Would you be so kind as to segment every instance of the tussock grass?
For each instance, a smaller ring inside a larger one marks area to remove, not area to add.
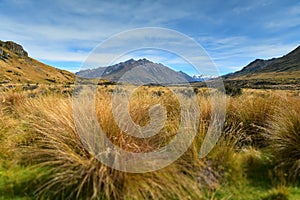
[[[266,131],[267,131],[266,136],[269,145],[268,148],[269,152],[274,156],[274,160],[278,167],[281,167],[286,170],[289,176],[294,178],[299,176],[300,170],[300,106],[300,102],[298,98],[290,98],[285,101],[283,101],[282,106],[277,107],[276,114],[268,121]]]
[[[18,144],[23,141],[24,137],[27,133],[27,127],[20,118],[18,111],[16,110],[19,105],[22,104],[25,98],[23,94],[12,92],[8,92],[6,93],[0,93],[0,158],[7,158],[14,157],[18,152],[14,150],[17,148]]]
[[[1,112],[4,114],[11,115],[16,114],[15,109],[15,107],[23,102],[23,101],[26,97],[23,93],[10,91],[8,92],[4,92],[0,93],[0,100]]]
[[[199,152],[203,139],[207,132],[212,114],[212,106],[207,90],[198,90],[198,98],[200,114],[198,132],[197,136],[187,151],[174,163],[158,171],[140,174],[134,174],[117,171],[106,166],[96,159],[96,152],[91,148],[87,148],[78,134],[79,127],[75,127],[72,103],[72,98],[65,93],[50,90],[44,94],[29,96],[27,91],[0,93],[0,127],[1,163],[0,172],[6,176],[7,180],[0,176],[0,191],[3,195],[8,188],[11,195],[32,194],[33,190],[36,198],[43,199],[206,199],[206,192],[212,194],[211,199],[221,199],[225,197],[236,199],[243,196],[243,190],[249,186],[252,193],[260,188],[266,194],[256,196],[267,199],[288,196],[286,189],[282,189],[277,185],[272,183],[272,179],[277,180],[281,175],[276,173],[282,169],[284,173],[291,177],[298,177],[300,166],[299,146],[300,142],[299,131],[300,118],[299,113],[299,100],[297,95],[285,95],[281,92],[252,91],[244,90],[242,95],[234,97],[227,97],[227,117],[225,126],[220,139],[212,151],[203,159],[199,159]],[[140,87],[132,96],[129,103],[129,113],[134,122],[142,126],[148,125],[150,120],[149,109],[160,102],[166,109],[167,120],[157,136],[146,139],[140,139],[127,135],[118,125],[114,119],[111,102],[111,97],[117,86],[109,85],[100,88],[96,97],[96,109],[97,121],[109,139],[116,145],[129,152],[149,152],[168,144],[170,140],[174,138],[178,130],[181,112],[178,101],[168,89],[161,87]],[[229,187],[225,191],[227,195],[218,196],[224,187]],[[189,95],[188,89],[180,88],[175,88],[184,91],[182,95]],[[265,153],[265,147],[270,151]],[[232,185],[238,186],[232,189]],[[43,87],[38,88],[41,92]],[[277,187],[272,189],[273,184]],[[273,169],[275,163],[277,168]],[[32,186],[28,188],[23,185]]]
[[[243,171],[241,159],[240,152],[238,144],[241,139],[238,137],[242,137],[243,133],[239,126],[235,125],[230,127],[225,128],[218,142],[210,154],[205,158],[206,162],[210,163],[208,167],[212,167],[214,171],[218,173],[218,179],[219,185],[228,183],[228,182],[233,182],[242,179],[243,175]],[[202,168],[206,169],[207,165]]]
[[[266,146],[265,141],[263,135],[265,126],[269,118],[275,114],[276,105],[280,105],[281,97],[273,94],[264,94],[266,93],[258,94],[249,94],[245,93],[240,96],[236,98],[228,98],[227,119],[226,119],[228,127],[238,123],[241,128],[245,133],[245,137],[240,141],[241,145],[253,145],[259,147]]]
[[[22,114],[28,121],[31,125],[30,129],[33,133],[34,141],[26,145],[23,149],[23,153],[24,157],[21,157],[24,163],[29,163],[38,168],[46,168],[45,172],[41,175],[41,183],[36,192],[39,197],[44,198],[69,199],[80,198],[103,199],[139,199],[143,198],[148,199],[197,199],[201,198],[201,192],[195,177],[196,172],[192,170],[195,165],[195,161],[183,159],[160,171],[142,174],[131,174],[122,172],[109,168],[96,159],[95,152],[86,148],[76,130],[73,117],[73,113],[71,99],[56,95],[44,97],[26,100],[19,108],[18,112]],[[98,115],[100,124],[108,135],[109,138],[124,149],[135,152],[147,152],[155,143],[158,147],[165,142],[162,138],[167,138],[168,136],[157,135],[159,139],[152,139],[143,141],[135,140],[124,135],[113,121],[113,117],[108,102],[111,100],[105,96],[103,97],[100,106],[96,108]],[[172,112],[176,112],[170,109],[171,121],[167,122],[166,128],[160,132],[172,135],[177,128],[172,128],[174,120]],[[137,115],[135,119],[142,121],[144,120],[143,115],[147,117],[142,111],[138,112],[134,107],[132,115]],[[173,104],[166,102],[167,107]],[[149,97],[148,101],[153,101]]]
[[[35,141],[31,144],[23,149],[23,156],[22,160],[34,163],[35,167],[40,168],[49,168],[44,173],[46,178],[42,180],[41,184],[37,189],[37,195],[46,198],[57,198],[55,199],[66,198],[70,199],[79,197],[94,198],[100,198],[104,197],[118,199],[118,188],[121,188],[122,173],[113,170],[101,164],[92,153],[87,151],[75,129],[72,111],[71,99],[57,96],[49,96],[43,99],[43,97],[27,101],[23,104],[20,110],[30,122],[32,131],[35,131]]]

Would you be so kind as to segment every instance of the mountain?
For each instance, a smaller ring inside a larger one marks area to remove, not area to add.
[[[103,67],[98,67],[98,68],[79,71],[76,75],[87,78],[98,78],[105,79],[116,82],[123,82],[135,84],[171,84],[192,82],[195,81],[192,77],[185,73],[181,71],[177,72],[159,63],[155,63],[148,60],[146,58],[137,60],[131,59],[111,66]]]
[[[225,75],[225,78],[233,78],[241,76],[246,75],[246,76],[252,73],[254,73],[258,70],[262,68],[271,63],[274,59],[266,60],[260,59],[256,59],[256,60],[252,62],[245,67],[243,69],[232,74]]]
[[[279,79],[288,81],[294,79],[299,80],[300,76],[300,46],[287,54],[279,58],[275,58],[268,60],[257,59],[246,66],[241,70],[234,73],[223,76],[223,78],[231,80],[241,80],[260,79],[264,79],[268,80],[269,79],[274,80]]]
[[[38,83],[49,84],[56,83],[60,84],[67,83],[73,83],[74,81],[75,75],[67,71],[58,69],[42,63],[34,59],[29,57],[27,53],[22,46],[14,42],[10,41],[5,42],[0,40],[0,84],[15,84],[34,83]]]
[[[239,87],[252,88],[277,89],[293,89],[300,90],[300,46],[295,49],[289,53],[281,57],[267,60],[257,59],[252,62],[240,70],[234,73],[222,76],[225,84],[229,84],[234,85]]]

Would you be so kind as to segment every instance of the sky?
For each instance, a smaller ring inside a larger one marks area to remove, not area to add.
[[[142,1],[136,0],[118,1],[90,0],[86,1],[72,0],[42,0],[38,1],[22,0],[0,0],[0,41],[15,41],[23,46],[30,56],[47,64],[74,72],[78,71],[94,49],[100,44],[112,37],[129,30],[146,27],[158,27],[173,30],[185,35],[199,44],[212,60],[220,74],[230,73],[239,70],[257,58],[266,59],[283,56],[300,45],[300,2],[288,0],[230,0],[226,1],[216,0],[186,1],[166,0],[154,1],[156,0]],[[183,59],[170,59],[169,54],[154,51],[150,54],[141,52],[121,57],[125,60],[131,56],[136,59],[146,57],[155,62],[162,63],[178,70]],[[129,40],[127,46],[133,45],[134,40]],[[186,52],[192,51],[187,44]],[[112,57],[114,52],[111,52]]]

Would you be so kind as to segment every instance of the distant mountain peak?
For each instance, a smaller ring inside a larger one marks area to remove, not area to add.
[[[187,74],[183,72],[179,72],[175,71],[164,65],[159,63],[155,63],[145,58],[136,60],[132,59],[109,66],[105,67],[101,67],[89,70],[82,70],[75,74],[79,76],[87,78],[100,78],[107,79],[111,81],[118,81],[136,84],[164,84],[185,83],[195,81],[192,77]]]
[[[141,62],[146,62],[153,63],[153,62],[145,58],[143,58],[136,61]]]
[[[139,63],[153,63],[153,62],[145,58],[143,58],[136,60],[132,58],[131,59],[121,62],[117,64],[114,65],[122,64],[126,64]]]
[[[132,58],[133,59],[130,59],[124,62],[124,63],[128,64],[127,63],[133,64],[137,64],[141,65],[146,64],[151,64],[155,63],[145,58],[143,58],[136,60]]]

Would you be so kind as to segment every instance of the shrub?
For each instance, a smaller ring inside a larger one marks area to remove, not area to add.
[[[225,87],[225,91],[227,95],[234,96],[238,96],[242,94],[242,88],[241,88],[238,86],[237,86],[226,84]]]

